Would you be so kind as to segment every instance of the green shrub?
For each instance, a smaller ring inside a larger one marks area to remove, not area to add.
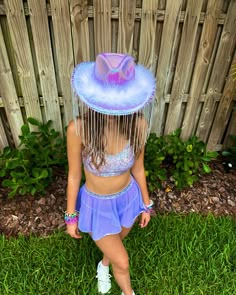
[[[161,182],[169,178],[173,180],[176,187],[180,189],[181,188],[193,185],[199,178],[197,175],[212,172],[208,164],[212,159],[217,157],[217,152],[211,152],[206,150],[206,144],[195,136],[190,137],[187,141],[182,141],[180,137],[181,129],[177,129],[176,131],[169,135],[157,137],[155,134],[151,134],[146,145],[145,156],[145,169],[148,182],[149,190],[153,191],[157,188],[161,188]]]
[[[149,191],[153,191],[157,188],[161,188],[161,181],[166,180],[167,178],[167,170],[163,167],[162,166],[163,161],[165,160],[166,154],[164,150],[163,151],[164,141],[165,140],[163,136],[159,137],[159,138],[155,136],[157,135],[153,133],[149,136],[145,149],[145,160],[144,158],[145,172],[147,179],[148,185]]]
[[[60,166],[66,169],[67,165],[66,148],[66,144],[65,139],[61,138],[58,132],[51,128],[52,120],[44,124],[33,118],[28,118],[28,122],[32,125],[37,126],[38,131],[30,131],[29,124],[25,124],[21,127],[20,144],[19,149],[12,149],[8,147],[5,148],[0,156],[0,177],[4,177],[2,185],[11,189],[8,197],[14,197],[17,193],[22,195],[29,193],[33,195],[36,193],[42,194],[47,186],[53,181],[53,172],[54,168]]]

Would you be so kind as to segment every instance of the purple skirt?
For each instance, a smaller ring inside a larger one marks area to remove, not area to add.
[[[105,236],[120,233],[123,227],[130,228],[139,214],[145,210],[140,188],[135,180],[131,175],[131,180],[127,187],[126,187],[121,191],[117,193],[109,195],[100,195],[89,191],[84,184],[79,191],[76,206],[76,210],[79,211],[79,218],[78,227],[81,232],[87,232],[91,233],[93,240],[98,240]]]

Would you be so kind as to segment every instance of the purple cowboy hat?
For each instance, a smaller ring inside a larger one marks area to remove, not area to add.
[[[120,115],[130,114],[138,111],[145,107],[148,103],[153,102],[156,85],[155,78],[151,71],[150,71],[142,65],[136,65],[132,57],[125,54],[107,53],[103,53],[96,56],[96,62],[84,62],[77,65],[73,71],[71,81],[74,94],[80,98],[84,103],[92,109],[103,114]]]

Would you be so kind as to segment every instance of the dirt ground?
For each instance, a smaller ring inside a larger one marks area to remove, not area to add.
[[[153,200],[155,205],[155,214],[167,214],[171,212],[176,212],[186,214],[193,212],[197,212],[204,215],[211,213],[217,216],[224,215],[228,215],[236,217],[236,170],[226,173],[221,160],[215,160],[210,163],[212,172],[201,177],[199,181],[191,187],[186,189],[180,190],[173,189],[168,192],[166,188],[171,186],[171,182],[167,182],[163,183],[163,189],[158,190],[150,195]],[[67,182],[66,177],[62,172],[56,178],[55,182],[48,188],[44,196],[41,197],[28,195],[24,196],[17,196],[12,199],[7,198],[8,190],[0,186],[0,205],[1,209],[0,218],[0,233],[3,233],[6,237],[15,236],[21,234],[26,235],[33,234],[39,236],[46,236],[50,234],[55,230],[65,228],[63,218],[63,214],[66,207],[66,186]]]

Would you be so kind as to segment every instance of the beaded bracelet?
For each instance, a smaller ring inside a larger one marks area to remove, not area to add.
[[[145,209],[146,214],[147,213],[151,213],[152,212],[154,203],[153,200],[151,200],[149,205],[144,205]]]
[[[78,217],[77,213],[70,214],[69,215],[66,211],[64,215],[64,220],[66,224],[73,224],[78,223]]]

